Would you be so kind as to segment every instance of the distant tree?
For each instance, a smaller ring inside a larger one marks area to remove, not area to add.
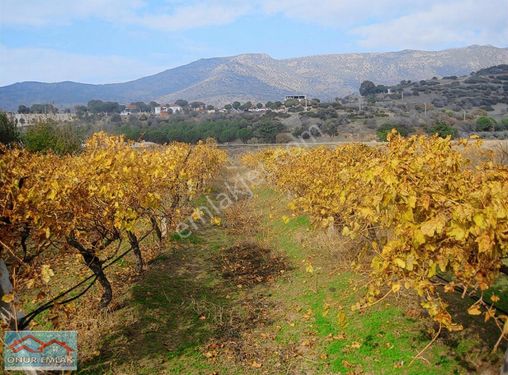
[[[121,123],[122,121],[121,116],[118,114],[113,114],[110,119],[110,122],[115,123]]]
[[[224,106],[224,110],[225,108],[228,112],[229,111],[233,108],[231,104],[227,104]]]
[[[30,113],[45,114],[54,113],[58,113],[58,109],[51,104],[33,104],[30,108]]]
[[[289,108],[290,107],[295,107],[299,105],[301,103],[296,99],[289,99],[284,102],[284,105]]]
[[[190,103],[190,107],[193,109],[198,109],[205,108],[205,103],[199,101],[195,101]]]
[[[338,130],[340,123],[341,122],[335,119],[329,119],[324,122],[321,127],[322,131],[326,134],[330,136],[335,136],[338,134]]]
[[[30,113],[30,108],[24,105],[19,105],[18,109],[18,113],[21,114],[26,114]]]
[[[252,129],[248,128],[242,128],[238,130],[238,137],[241,141],[245,143],[246,142],[253,137]]]
[[[237,101],[236,101],[232,103],[232,107],[236,110],[240,109],[241,105],[241,103]]]
[[[243,103],[240,107],[241,110],[245,111],[249,110],[253,106],[251,102],[250,101],[246,101],[248,102]]]
[[[385,123],[378,128],[376,132],[379,141],[387,141],[387,137],[390,132],[394,129],[402,136],[406,136],[409,135],[409,130],[407,126],[403,125],[396,125],[388,123]]]
[[[0,144],[10,144],[15,143],[19,141],[19,133],[16,124],[10,120],[6,113],[0,111]]]
[[[273,102],[269,101],[267,103],[266,101],[265,107],[271,109],[275,109],[275,106]]]
[[[151,107],[145,103],[141,101],[132,103],[136,107],[139,112],[149,112],[151,111]]]
[[[105,113],[109,114],[116,113],[120,113],[125,107],[116,102],[105,102],[101,100],[90,100],[88,103],[87,108],[88,112],[93,113]]]
[[[276,101],[275,103],[274,101],[274,108],[276,109],[280,109],[283,105],[284,104],[280,101]]]
[[[263,108],[263,104],[262,103],[258,103],[257,102],[256,107],[259,109]]]
[[[504,130],[508,130],[508,117],[503,119],[502,119],[500,123],[503,126]]]
[[[29,127],[23,137],[24,143],[27,149],[33,152],[46,152],[51,151],[57,154],[69,154],[78,152],[80,150],[83,137],[80,135],[75,127],[70,125],[59,125],[53,121],[48,121],[44,122],[40,122],[33,126]]]
[[[497,123],[495,119],[491,117],[487,116],[480,116],[476,121],[476,126],[475,130],[478,131],[494,131]]]
[[[450,135],[452,139],[456,137],[458,133],[456,129],[452,126],[444,122],[438,122],[428,130],[428,133],[432,135],[436,134],[440,137],[444,138]]]
[[[156,107],[160,107],[160,104],[154,101],[151,101],[149,104],[151,111],[152,112],[154,111]]]
[[[361,96],[366,96],[373,95],[379,93],[384,93],[388,92],[388,88],[384,85],[378,85],[376,86],[372,81],[366,80],[361,83],[359,91]]]
[[[175,101],[175,103],[177,106],[186,107],[188,106],[188,101],[181,99],[179,99]]]
[[[210,111],[215,109],[216,108],[212,105],[207,105],[206,109]]]
[[[371,94],[375,92],[376,86],[372,81],[366,80],[361,83],[359,90],[361,96],[366,96]]]
[[[253,136],[259,139],[263,142],[271,143],[275,143],[276,137],[281,131],[285,130],[285,126],[277,120],[263,119],[258,122],[254,124]]]
[[[79,118],[83,118],[87,113],[88,111],[88,107],[83,105],[78,105],[74,107],[74,109],[76,114]]]

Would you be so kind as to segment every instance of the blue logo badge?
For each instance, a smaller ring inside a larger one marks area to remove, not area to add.
[[[6,331],[4,339],[4,366],[5,370],[77,370],[77,331]]]

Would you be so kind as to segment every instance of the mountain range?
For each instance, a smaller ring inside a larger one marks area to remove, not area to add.
[[[91,98],[126,103],[137,101],[157,101],[161,103],[171,103],[178,99],[204,102],[208,104],[221,105],[235,101],[257,101],[280,100],[286,95],[303,94],[325,100],[357,92],[362,80],[370,80],[378,84],[392,85],[402,80],[418,80],[436,76],[464,75],[490,66],[508,63],[508,48],[474,45],[469,47],[432,51],[406,50],[396,52],[332,54],[283,59],[275,59],[265,54],[245,54],[229,57],[220,57],[203,59],[149,76],[123,83],[103,84],[90,84],[67,81],[58,83],[22,82],[0,87],[0,109],[14,111],[19,104],[52,103],[58,106],[68,106],[87,103]]]

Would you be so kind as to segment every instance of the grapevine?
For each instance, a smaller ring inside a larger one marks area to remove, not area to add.
[[[280,189],[291,194],[291,208],[309,214],[315,222],[325,227],[333,226],[345,237],[361,240],[373,253],[370,269],[370,281],[365,301],[356,305],[356,309],[368,306],[389,293],[399,294],[402,289],[414,290],[420,298],[422,307],[426,309],[433,320],[449,330],[460,330],[461,326],[453,321],[446,304],[432,279],[438,274],[452,276],[443,289],[450,291],[460,288],[468,292],[479,292],[481,298],[467,310],[472,315],[484,314],[486,320],[496,317],[493,310],[483,299],[483,293],[496,282],[504,258],[508,255],[508,168],[494,163],[490,158],[484,158],[476,164],[466,156],[480,147],[479,141],[462,140],[455,144],[448,138],[417,136],[404,138],[392,132],[387,146],[373,147],[357,144],[350,144],[333,149],[323,148],[301,149],[272,149],[245,156],[243,162],[251,166],[261,163],[269,179]]]
[[[161,235],[160,223],[167,224],[166,230],[171,230],[182,217],[192,211],[190,200],[201,192],[226,160],[225,152],[218,150],[211,142],[201,143],[195,146],[179,143],[153,148],[136,148],[122,137],[109,136],[104,133],[96,133],[86,143],[82,152],[75,155],[58,156],[50,153],[46,154],[31,153],[23,149],[3,147],[0,151],[0,255],[19,279],[14,294],[20,295],[23,290],[48,283],[53,275],[51,264],[60,259],[78,254],[102,286],[101,306],[106,307],[112,299],[113,291],[104,269],[106,251],[126,237],[130,243],[136,258],[137,271],[141,272],[144,264],[139,242],[140,228],[151,226]],[[4,302],[13,298],[3,296]]]

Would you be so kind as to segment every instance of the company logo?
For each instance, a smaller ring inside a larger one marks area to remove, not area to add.
[[[77,370],[77,331],[9,331],[5,333],[4,346],[4,366],[5,370]]]

